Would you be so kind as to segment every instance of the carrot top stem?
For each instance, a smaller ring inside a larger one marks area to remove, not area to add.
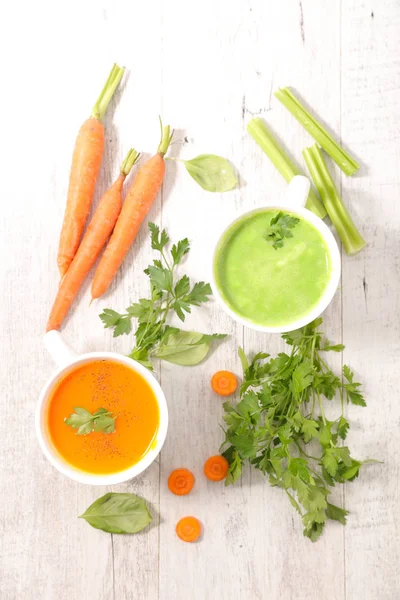
[[[91,116],[99,120],[102,119],[113,96],[122,78],[124,72],[124,68],[119,67],[115,62],[110,73],[106,82],[97,101],[94,106],[92,111]]]
[[[120,170],[121,174],[127,176],[132,168],[140,158],[140,153],[138,153],[135,149],[131,148],[127,154],[122,164],[121,165]]]
[[[160,119],[161,135],[161,139],[157,152],[163,156],[165,155],[168,150],[170,144],[173,136],[174,131],[172,130],[171,132],[171,129],[169,125],[167,126],[163,126],[161,118]]]

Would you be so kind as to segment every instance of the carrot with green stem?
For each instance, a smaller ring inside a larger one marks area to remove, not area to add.
[[[105,193],[101,199],[79,247],[59,287],[50,315],[47,326],[47,331],[59,329],[69,310],[82,284],[107,240],[111,234],[122,208],[122,190],[123,184],[132,167],[136,163],[140,155],[132,148],[122,163],[119,176],[111,187]]]
[[[161,140],[157,153],[146,162],[139,170],[134,181],[129,190],[115,228],[104,253],[96,270],[91,289],[92,299],[98,298],[106,292],[110,285],[136,237],[144,220],[148,213],[161,187],[165,171],[164,157],[170,144],[173,133],[168,126],[163,127],[161,122]]]
[[[114,64],[109,76],[89,118],[84,122],[79,131],[75,144],[72,160],[67,201],[60,238],[57,260],[61,278],[65,275],[76,253],[90,209],[103,154],[104,146],[104,127],[101,121],[125,70]]]

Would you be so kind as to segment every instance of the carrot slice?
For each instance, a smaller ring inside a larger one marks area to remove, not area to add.
[[[215,373],[211,380],[211,386],[214,392],[222,396],[228,396],[232,394],[236,391],[237,387],[237,380],[235,375],[231,372],[222,370]]]
[[[199,537],[201,533],[201,526],[200,521],[196,518],[192,516],[188,516],[183,518],[177,523],[176,528],[176,532],[178,536],[182,541],[189,542],[195,542]]]
[[[229,466],[228,461],[224,457],[220,455],[216,455],[209,458],[206,462],[204,466],[204,473],[207,478],[212,481],[219,481],[224,480],[228,472]]]
[[[192,489],[194,485],[195,479],[193,474],[190,470],[183,468],[172,471],[168,479],[168,487],[170,491],[176,495],[187,495]]]

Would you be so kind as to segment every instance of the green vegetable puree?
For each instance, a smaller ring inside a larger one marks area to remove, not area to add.
[[[285,238],[283,247],[276,249],[264,237],[271,220],[277,214],[277,210],[262,210],[245,217],[232,226],[221,241],[217,250],[214,265],[216,283],[222,296],[232,310],[240,316],[258,325],[269,327],[278,327],[290,324],[307,315],[318,303],[330,281],[331,263],[328,249],[322,236],[314,226],[303,219],[291,230],[293,237]]]

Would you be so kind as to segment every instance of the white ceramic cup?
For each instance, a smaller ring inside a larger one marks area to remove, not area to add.
[[[94,352],[78,355],[68,346],[58,331],[53,330],[45,334],[44,341],[47,349],[58,367],[57,371],[53,374],[44,386],[39,397],[36,414],[36,431],[39,443],[45,456],[56,469],[71,479],[81,483],[96,485],[110,485],[125,482],[137,476],[150,466],[160,452],[166,437],[168,426],[168,411],[165,396],[159,384],[149,370],[128,357],[110,352]],[[63,377],[85,363],[103,359],[107,359],[125,365],[143,377],[149,385],[155,395],[159,409],[159,427],[155,442],[150,449],[139,462],[127,469],[113,474],[93,474],[82,471],[65,461],[53,445],[48,430],[47,419],[50,397],[55,387]]]
[[[305,207],[310,188],[309,179],[303,176],[295,176],[288,185],[284,201],[267,204],[262,207],[243,213],[228,225],[220,235],[214,249],[211,268],[211,286],[215,297],[225,312],[240,324],[260,332],[275,333],[282,333],[294,330],[305,326],[321,315],[330,303],[337,289],[340,280],[341,260],[338,246],[329,228],[319,217]],[[293,322],[277,327],[269,327],[257,324],[239,315],[231,309],[221,294],[215,279],[215,262],[218,250],[224,239],[226,234],[232,226],[245,217],[259,212],[263,212],[268,209],[274,209],[280,211],[286,211],[307,221],[316,228],[325,241],[331,261],[331,276],[325,291],[318,303],[307,315]]]

